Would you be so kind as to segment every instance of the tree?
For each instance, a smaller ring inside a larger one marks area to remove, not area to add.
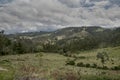
[[[6,55],[11,53],[11,47],[10,49],[11,45],[10,47],[11,43],[11,39],[10,41],[6,36],[5,34],[4,36],[4,31],[1,31],[0,34],[0,55]]]
[[[17,54],[22,54],[26,51],[25,50],[21,42],[18,40],[19,41],[15,41],[13,44],[12,48],[16,55]]]
[[[109,56],[108,56],[107,52],[103,51],[104,52],[98,52],[96,57],[98,58],[96,59],[100,59],[102,64],[103,64],[104,67],[105,62],[109,60]]]
[[[2,30],[1,29],[0,34],[4,34],[4,32],[6,31]]]

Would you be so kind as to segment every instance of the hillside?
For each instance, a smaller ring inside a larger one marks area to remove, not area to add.
[[[38,32],[34,32],[22,33],[12,34],[8,36],[16,38],[14,37],[24,37],[22,38],[27,37],[29,38],[30,36],[33,40],[37,40],[38,38],[38,40],[43,38],[52,40],[57,39],[55,40],[60,40],[72,38],[78,37],[76,38],[83,38],[89,36],[98,36],[104,34],[108,34],[113,31],[112,29],[108,29],[100,27],[94,26],[96,27],[92,26],[88,26],[90,27],[71,27],[60,29],[55,31],[47,32],[42,31]]]
[[[0,79],[3,80],[55,80],[119,80],[120,78],[120,53],[119,55],[120,49],[120,28],[109,29],[105,28],[97,27],[70,27],[68,28],[60,29],[55,31],[49,32],[37,32],[21,33],[17,34],[7,35],[2,31],[1,30],[0,37]]]
[[[20,33],[16,34],[8,35],[10,39],[14,40],[15,39],[19,39],[17,38],[31,40],[38,48],[40,50],[44,51],[55,52],[64,51],[64,49],[66,49],[65,52],[66,50],[68,51],[72,51],[87,50],[97,48],[99,48],[113,46],[119,46],[120,44],[120,28],[104,28],[96,26],[90,26],[86,27],[71,27],[60,29],[55,31],[47,32],[39,31],[41,32],[34,32],[24,33]]]
[[[40,52],[40,53],[28,54],[16,55],[0,56],[0,79],[3,80],[27,80],[28,78],[31,80],[42,80],[40,79],[47,80],[58,80],[62,78],[66,80],[119,80],[120,78],[120,71],[119,69],[118,71],[116,67],[118,65],[120,70],[120,54],[119,55],[120,50],[120,47],[115,47],[113,48],[105,48],[97,49],[86,51],[82,51],[75,53],[71,53],[74,55],[68,56],[64,56],[59,54],[51,53],[44,53]],[[98,52],[102,52],[103,51],[107,51],[109,56],[109,61],[106,61],[104,65],[107,67],[105,68],[101,68],[103,67],[101,62],[96,56]],[[66,62],[69,60],[75,60],[75,64],[73,65],[66,65]],[[80,63],[88,66],[77,65]],[[115,68],[117,70],[111,70],[113,69],[111,68]],[[96,67],[93,67],[91,66],[96,65]],[[42,55],[40,58],[41,53]]]

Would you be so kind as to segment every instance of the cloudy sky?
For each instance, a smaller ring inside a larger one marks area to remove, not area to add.
[[[54,29],[62,28],[70,26],[90,26],[94,25],[95,26],[112,27],[116,27],[120,26],[120,0],[0,0],[0,30],[4,30],[8,33],[22,32],[31,31],[56,30]]]

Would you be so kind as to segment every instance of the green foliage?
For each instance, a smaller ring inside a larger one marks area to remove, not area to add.
[[[106,64],[104,63],[109,60],[109,56],[108,56],[107,52],[103,51],[104,52],[98,52],[96,57],[98,58],[96,59],[100,59],[102,64]]]
[[[12,53],[11,49],[9,48],[11,48],[10,44],[11,46],[11,41],[2,33],[0,33],[0,55],[6,55]]]
[[[97,64],[94,63],[91,67],[93,68],[97,68]]]
[[[88,63],[84,66],[89,67],[90,67],[92,66]]]
[[[0,80],[14,80],[14,74],[11,72],[0,72]]]
[[[74,62],[78,63],[82,62],[83,66],[84,67],[75,66],[78,64],[71,66],[65,66],[65,61],[66,61],[68,57],[63,56],[58,54],[50,53],[42,53],[43,54],[45,54],[42,57],[43,64],[41,67],[39,64],[40,59],[39,56],[41,57],[41,54],[41,53],[40,53],[36,54],[29,54],[15,55],[1,56],[0,61],[0,67],[4,67],[2,68],[6,69],[11,72],[12,70],[8,69],[3,66],[2,65],[2,64],[6,65],[9,64],[8,67],[13,66],[14,68],[13,70],[17,70],[15,72],[15,74],[12,75],[12,74],[7,72],[3,73],[1,73],[3,71],[0,71],[1,75],[0,78],[2,80],[6,79],[7,80],[17,80],[25,79],[38,80],[36,79],[45,80],[60,80],[58,79],[67,80],[102,80],[118,80],[120,79],[119,70],[109,69],[103,69],[103,67],[96,59],[96,51],[101,51],[101,49],[96,49],[98,50],[84,51],[79,54],[72,54],[72,56],[78,56],[76,57],[83,56],[87,58],[85,59],[79,59],[76,61]],[[118,55],[120,54],[116,55],[116,53],[117,52],[118,54],[120,48],[116,47],[118,48],[114,47],[116,48],[106,48],[113,53],[114,57],[115,58],[112,58],[115,64],[115,65],[111,65],[109,62],[105,64],[106,66],[106,67],[110,68],[112,67],[113,69],[116,64],[117,65],[119,65],[119,62],[116,60],[120,60],[119,59]],[[91,65],[90,67],[86,67],[86,65],[87,63]],[[73,60],[74,59],[73,57],[69,57],[69,60]],[[93,65],[97,65],[97,67],[93,68]],[[12,77],[13,75],[15,76],[14,79],[12,79]],[[80,73],[79,74],[77,73],[80,69]],[[110,54],[109,56],[111,57],[112,55]],[[9,78],[6,77],[9,76]],[[11,77],[11,79],[10,79],[10,75]],[[117,51],[115,52],[113,51]],[[69,71],[71,72],[68,72]]]
[[[93,65],[89,64],[90,63],[85,64],[82,62],[80,62],[76,64],[78,65],[76,66],[80,67],[93,68],[106,70],[108,70],[110,69],[106,66],[102,66],[104,67],[96,66],[98,65],[94,63]]]
[[[12,47],[14,52],[16,52],[13,54],[23,54],[25,51],[21,42],[19,41],[17,41],[13,43],[13,47]]]
[[[114,67],[110,69],[114,70],[120,70],[120,65],[116,66],[114,66]]]
[[[45,44],[43,44],[43,51],[46,52],[58,52],[59,51],[59,47],[57,45],[49,43]]]
[[[91,37],[87,37],[83,39],[79,38],[77,39],[79,40],[72,40],[68,43],[67,44],[66,40],[61,42],[61,41],[59,41],[56,43],[55,44],[49,43],[43,45],[43,50],[47,52],[57,52],[62,53],[73,52],[83,50],[88,50],[96,48],[99,46],[99,43],[95,38]],[[61,43],[63,44],[61,46],[60,42]]]
[[[84,67],[84,66],[83,62],[81,62],[76,64],[78,65],[76,66],[80,67]]]
[[[5,33],[0,33],[0,55],[7,55],[14,54],[18,54],[31,53],[29,52],[33,53],[31,52],[37,52],[36,47],[32,41],[28,39],[21,38],[17,38],[13,40],[8,38],[7,35],[3,34]]]
[[[106,66],[103,66],[102,69],[106,70],[110,69]]]
[[[37,52],[36,57],[40,58],[44,55],[42,53],[38,53]]]
[[[99,48],[111,46],[119,46],[120,44],[120,28],[117,28],[113,30],[109,29],[103,29],[105,28],[90,26],[92,27],[88,27],[74,28],[74,27],[62,29],[63,30],[58,30],[56,33],[52,32],[42,32],[28,33],[9,35],[5,35],[3,30],[0,33],[0,55],[17,54],[29,53],[36,52],[41,52],[39,51],[47,52],[51,52],[63,54],[69,52],[73,52],[89,50]],[[104,65],[105,61],[104,56],[102,59],[101,57],[101,61]],[[66,36],[66,37],[59,40],[60,39],[56,38],[60,36]],[[33,39],[25,38],[24,37],[24,36],[29,37],[33,37]],[[48,36],[44,36],[42,35],[47,35],[45,34],[51,34]],[[35,36],[37,36],[39,35],[41,37],[35,38]],[[10,38],[10,39],[8,38],[9,36]],[[72,29],[72,33],[71,31]]]
[[[12,53],[16,54],[18,53],[20,54],[32,52],[39,52],[39,51],[60,53],[63,54],[69,52],[73,52],[80,51],[89,50],[101,47],[115,46],[119,46],[120,44],[120,28],[116,28],[112,30],[110,29],[106,29],[99,27],[92,26],[90,27],[86,27],[74,28],[76,27],[67,28],[59,30],[54,33],[55,32],[33,32],[17,34],[12,35],[8,35],[8,37],[13,38],[13,40],[8,39],[5,35],[3,30],[2,32],[1,30],[0,34],[0,48],[1,48],[0,53],[1,55],[14,54]],[[66,36],[65,38],[58,40],[60,39],[56,38],[60,36]],[[29,37],[33,37],[33,39],[28,39],[24,38],[25,37],[23,36]],[[45,34],[51,34],[48,36],[44,36],[42,35],[47,35]],[[37,37],[34,37],[39,35],[41,37],[35,38]],[[104,59],[102,59],[101,62],[104,63]],[[11,46],[12,44],[13,49],[12,51]],[[17,36],[18,38],[15,37]],[[20,37],[24,37],[22,38]],[[39,47],[40,46],[42,47]]]
[[[78,58],[81,59],[85,59],[87,57],[83,56],[79,56]]]
[[[16,39],[15,41],[13,41],[11,46],[14,54],[21,54],[30,53],[37,52],[37,48],[36,47],[31,40],[25,39],[21,39],[20,38]]]
[[[74,60],[70,60],[69,57],[66,62],[66,65],[75,65],[75,61]]]

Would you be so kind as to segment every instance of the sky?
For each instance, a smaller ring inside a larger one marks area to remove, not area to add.
[[[110,27],[119,27],[120,25],[120,0],[0,0],[0,30],[5,30],[7,34],[8,33],[26,32],[37,31],[50,31],[55,30],[61,28],[69,27],[92,26],[100,26],[109,28]]]

